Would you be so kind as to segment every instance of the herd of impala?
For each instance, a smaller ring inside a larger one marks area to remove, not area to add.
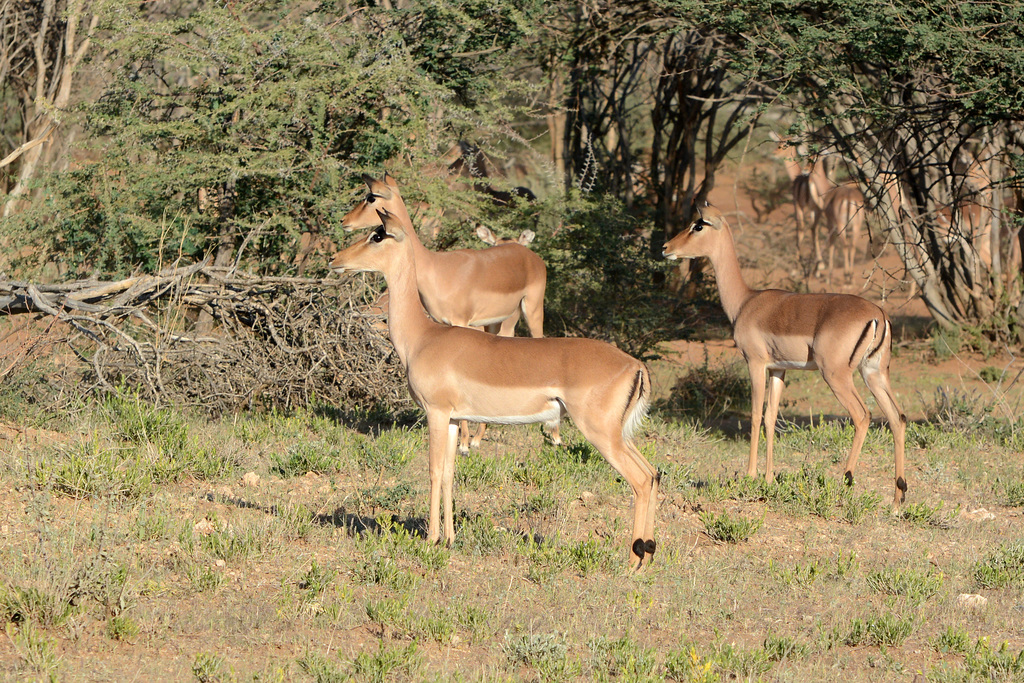
[[[430,495],[427,541],[454,542],[452,496],[456,453],[479,444],[480,432],[469,443],[467,422],[508,424],[547,423],[557,445],[559,420],[567,413],[581,433],[632,487],[635,511],[628,560],[638,568],[655,553],[654,526],[660,475],[633,443],[633,434],[645,416],[652,393],[647,366],[608,343],[588,339],[543,337],[546,265],[527,247],[534,235],[527,230],[516,240],[498,240],[486,227],[477,231],[489,248],[434,252],[422,245],[395,180],[387,174],[382,180],[363,175],[369,193],[343,220],[344,230],[369,230],[364,237],[334,255],[330,266],[334,272],[379,272],[388,283],[388,332],[407,374],[411,395],[427,415]],[[747,362],[752,384],[751,442],[747,473],[755,477],[766,380],[768,391],[765,419],[767,458],[765,477],[772,478],[774,429],[786,370],[818,370],[852,418],[856,433],[845,466],[845,479],[850,485],[871,417],[852,380],[857,369],[888,420],[895,442],[895,508],[904,501],[907,485],[904,476],[905,420],[888,381],[893,327],[882,308],[851,294],[806,294],[749,288],[742,278],[730,227],[720,212],[709,206],[699,209],[697,220],[663,246],[665,259],[708,257],[713,267],[723,306],[734,328],[734,341]],[[794,193],[799,180],[810,199],[798,208],[798,226],[817,221],[819,211],[832,226],[844,226],[828,237],[829,255],[838,241],[855,251],[860,224],[851,219],[863,211],[863,200],[840,188],[820,190],[811,174],[794,174]],[[531,337],[514,337],[514,328],[522,315]]]

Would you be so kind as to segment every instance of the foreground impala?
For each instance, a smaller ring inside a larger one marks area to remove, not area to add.
[[[542,259],[520,242],[501,243],[492,249],[474,250],[466,249],[443,252],[429,251],[420,241],[414,229],[409,228],[408,235],[417,269],[416,283],[423,305],[434,320],[459,327],[484,327],[488,332],[512,337],[521,311],[532,337],[543,337],[543,303],[546,286],[546,268]],[[386,174],[383,181],[364,175],[363,179],[369,190],[368,196],[343,218],[342,227],[349,231],[381,225],[377,210],[383,209],[395,215],[405,225],[413,225],[394,178]],[[483,424],[470,442],[467,422],[462,422],[459,451],[465,452],[480,445],[484,432]],[[561,444],[557,421],[548,424],[554,445]]]
[[[417,288],[417,263],[411,224],[392,214],[380,212],[381,224],[364,238],[334,256],[330,266],[336,273],[366,271],[383,273],[390,291],[388,321],[390,337],[407,372],[411,394],[426,413],[428,428],[430,492],[428,542],[442,539],[439,523],[442,494],[444,509],[444,541],[454,541],[452,498],[458,420],[515,424],[551,421],[567,412],[584,435],[633,489],[635,509],[629,561],[638,565],[657,548],[653,537],[659,475],[632,442],[632,434],[645,415],[652,390],[647,366],[605,342],[574,338],[522,338],[494,336],[477,330],[438,324],[425,315]]]
[[[667,259],[708,257],[714,269],[722,305],[734,329],[734,339],[748,366],[752,387],[751,443],[747,475],[756,476],[759,435],[767,372],[769,385],[765,420],[767,453],[766,478],[770,479],[773,472],[773,437],[786,370],[820,370],[824,379],[851,416],[856,431],[845,467],[846,483],[853,484],[853,474],[870,422],[870,412],[854,386],[853,371],[857,368],[887,419],[894,438],[895,464],[895,508],[905,500],[904,453],[906,419],[895,401],[888,376],[891,353],[891,323],[881,308],[857,296],[844,294],[801,294],[777,290],[752,290],[743,282],[730,228],[719,210],[705,206],[693,224],[664,245],[664,254]]]

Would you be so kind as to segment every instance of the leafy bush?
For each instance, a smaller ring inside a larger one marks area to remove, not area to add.
[[[582,336],[610,341],[632,355],[641,357],[653,350],[657,343],[674,336],[680,318],[678,297],[656,284],[663,280],[663,265],[651,257],[650,239],[642,235],[643,224],[627,212],[623,204],[608,196],[571,196],[563,206],[554,200],[540,210],[558,227],[540,226],[535,248],[547,264],[548,280],[545,302],[545,331],[552,336]]]
[[[726,512],[717,515],[709,512],[701,512],[699,516],[709,537],[713,539],[730,543],[738,543],[749,538],[763,525],[764,519],[756,520],[739,515],[734,518],[729,516]]]
[[[706,355],[702,366],[692,367],[677,380],[668,398],[658,404],[659,410],[668,414],[690,417],[696,416],[702,421],[719,418],[736,411],[746,412],[750,410],[751,400],[751,386],[749,376],[743,364],[739,362],[713,367],[708,364],[708,359]]]

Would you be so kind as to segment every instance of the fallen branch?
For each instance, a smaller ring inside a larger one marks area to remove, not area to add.
[[[256,276],[230,268],[216,268],[205,262],[111,282],[92,279],[49,285],[0,280],[0,315],[37,314],[51,316],[71,329],[66,342],[80,360],[79,388],[85,391],[129,388],[157,404],[197,406],[213,414],[253,406],[293,407],[319,401],[343,410],[385,407],[393,412],[411,408],[404,376],[387,336],[382,312],[372,306],[379,293],[361,279],[344,280]],[[214,321],[213,332],[193,333],[193,324],[200,310],[208,312]]]

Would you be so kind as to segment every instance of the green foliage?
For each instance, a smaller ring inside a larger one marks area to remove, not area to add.
[[[122,641],[129,641],[137,636],[140,631],[139,625],[132,619],[124,615],[118,615],[111,618],[107,623],[105,631],[107,636],[113,640]]]
[[[937,505],[931,506],[924,502],[918,502],[906,504],[900,509],[899,518],[917,526],[930,526],[947,529],[955,525],[955,521],[960,511],[959,504],[952,511],[944,511],[944,504],[941,500]]]
[[[1011,507],[1024,507],[1024,481],[1016,480],[1004,482],[1004,504]]]
[[[528,24],[526,15],[505,4],[497,12],[491,3],[465,2],[460,6],[422,5],[405,10],[401,21],[388,20],[384,11],[365,10],[359,23],[339,20],[328,3],[297,7],[281,0],[262,0],[239,10],[205,2],[178,15],[162,15],[125,0],[105,4],[96,38],[100,51],[119,56],[109,67],[101,96],[80,106],[93,160],[46,178],[47,196],[4,224],[4,231],[21,243],[37,246],[25,257],[39,263],[56,258],[74,274],[122,274],[137,269],[151,272],[181,256],[195,261],[223,246],[241,250],[242,264],[267,274],[289,269],[296,234],[309,230],[330,236],[351,203],[352,170],[376,169],[400,159],[418,169],[442,155],[464,131],[483,130],[511,114],[500,98],[516,87],[516,78],[495,78],[486,62],[507,59],[507,51],[496,52],[488,59],[449,55],[499,38],[506,47],[522,41]]]
[[[944,581],[943,575],[929,570],[920,571],[910,568],[885,568],[868,574],[866,578],[868,585],[878,592],[890,595],[905,596],[913,603],[920,603],[935,595],[943,587]]]
[[[933,645],[938,652],[945,653],[949,653],[964,654],[970,651],[971,645],[969,634],[963,626],[957,625],[950,625],[933,641]]]
[[[287,449],[286,455],[272,454],[270,472],[286,478],[304,475],[311,472],[318,474],[326,474],[340,471],[350,459],[346,452],[346,448],[321,441],[308,442],[304,441],[293,445]]]
[[[192,667],[192,672],[198,683],[220,683],[231,679],[230,668],[227,664],[223,656],[215,653],[205,652],[199,652],[195,657]]]
[[[422,657],[419,653],[417,644],[412,642],[404,646],[386,647],[383,641],[376,653],[360,652],[351,663],[351,672],[358,680],[377,681],[393,680],[396,676],[401,675],[410,679],[414,677],[422,665]]]
[[[726,512],[716,514],[709,512],[700,512],[699,516],[709,537],[713,539],[730,543],[738,543],[749,538],[763,525],[764,519],[757,520],[748,518],[742,515],[732,517]]]
[[[548,278],[545,302],[545,333],[551,336],[584,336],[610,341],[632,355],[641,357],[650,352],[657,343],[671,336],[678,322],[677,297],[654,284],[662,280],[663,266],[652,258],[649,240],[639,234],[643,226],[621,203],[606,195],[596,196],[570,196],[565,205],[543,209],[543,213],[559,220],[558,230],[546,234],[539,229],[535,248],[547,265]]]
[[[899,647],[907,637],[913,633],[915,622],[914,617],[902,618],[895,614],[888,612],[879,616],[866,619],[854,618],[846,629],[836,628],[830,636],[830,641],[833,646],[840,643],[853,647],[866,644],[871,644],[890,647]]]
[[[62,626],[81,610],[76,605],[78,596],[66,590],[45,590],[32,586],[28,587],[4,583],[0,585],[0,619],[12,623],[32,623],[42,627],[51,627]]]
[[[610,680],[649,681],[660,680],[658,674],[659,666],[655,650],[642,647],[625,637],[614,640],[602,637],[593,640],[588,644],[593,654],[593,668],[598,675],[597,680],[606,681]]]
[[[543,679],[552,680],[562,680],[581,674],[580,662],[570,658],[564,638],[557,633],[532,633],[516,635],[506,632],[503,647],[506,657],[511,664],[531,666],[537,670]]]
[[[677,380],[668,398],[658,404],[659,410],[674,415],[698,418],[702,421],[721,418],[735,412],[746,412],[750,411],[751,395],[751,387],[749,375],[743,363],[739,362],[711,367],[705,354],[704,364],[692,367]]]
[[[976,585],[980,588],[1019,588],[1024,587],[1024,544],[1017,542],[1004,544],[989,553],[981,560],[976,563],[973,569],[973,574]]]
[[[769,560],[768,569],[771,576],[785,585],[796,588],[805,589],[815,583],[820,579],[839,581],[846,579],[858,568],[859,562],[855,554],[845,555],[839,552],[833,563],[826,563],[815,557],[804,563],[794,563],[792,567],[783,566],[772,559]]]
[[[228,475],[235,471],[238,464],[214,445],[201,442],[191,434],[189,426],[178,411],[153,407],[130,393],[116,393],[104,397],[101,410],[116,441],[107,442],[95,436],[91,440],[57,446],[52,456],[39,463],[32,474],[35,484],[41,487],[48,486],[73,498],[111,497],[135,500],[147,494],[155,484],[176,481],[186,476],[207,480]]]

